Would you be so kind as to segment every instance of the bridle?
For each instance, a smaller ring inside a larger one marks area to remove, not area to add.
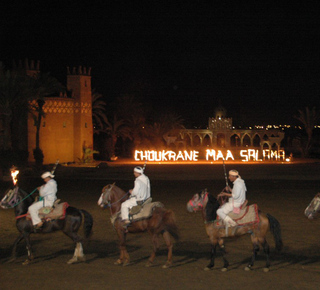
[[[208,194],[207,190],[205,190],[200,193],[195,194],[193,198],[188,202],[188,205],[192,208],[194,212],[198,211],[203,210],[204,204],[205,204],[208,197],[209,192]],[[196,196],[199,196],[198,200],[197,198],[196,200]]]
[[[102,192],[101,197],[101,201],[106,207],[110,207],[110,208],[114,205],[118,203],[124,199],[129,195],[129,192],[128,192],[123,196],[119,199],[112,203],[111,202],[110,198],[111,192],[115,183],[114,183],[108,188],[107,188]]]
[[[37,190],[37,188],[33,190],[29,195],[17,186],[13,188],[15,189],[10,189],[8,192],[1,201],[0,204],[2,208],[13,208],[15,207],[30,196]],[[18,192],[19,190],[25,194],[27,194],[24,198],[20,200],[20,195],[19,197]],[[8,206],[4,206],[4,202],[6,202]]]

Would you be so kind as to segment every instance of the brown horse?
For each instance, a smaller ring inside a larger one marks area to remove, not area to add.
[[[211,270],[214,266],[214,261],[216,253],[216,246],[219,245],[223,257],[224,265],[221,271],[227,271],[229,264],[225,257],[224,238],[239,236],[246,234],[251,234],[251,238],[253,246],[253,255],[251,261],[245,268],[246,272],[252,268],[260,247],[262,246],[266,255],[266,265],[263,271],[268,272],[270,267],[269,254],[270,251],[269,246],[266,240],[266,235],[269,229],[273,234],[276,245],[276,248],[279,252],[282,248],[283,244],[282,244],[280,224],[275,218],[268,214],[264,214],[259,211],[259,221],[258,223],[226,228],[223,226],[219,226],[215,221],[217,217],[216,212],[222,201],[219,201],[211,194],[204,190],[194,195],[187,205],[187,209],[189,212],[202,211],[203,218],[205,222],[205,226],[206,232],[210,240],[212,246],[211,253],[211,259],[205,270]]]
[[[102,189],[102,193],[98,203],[99,206],[104,207],[105,205],[110,208],[111,215],[111,219],[115,219],[114,223],[114,227],[117,233],[119,239],[120,255],[119,259],[114,263],[117,265],[121,265],[125,266],[130,264],[130,258],[126,248],[126,234],[127,232],[131,233],[146,232],[146,231],[152,235],[153,250],[146,266],[152,266],[159,246],[158,235],[162,234],[168,250],[168,255],[166,263],[163,268],[171,267],[172,263],[172,252],[173,246],[170,235],[177,241],[179,238],[178,229],[176,225],[174,212],[171,210],[167,210],[162,207],[155,207],[150,217],[135,221],[134,221],[125,229],[119,215],[122,202],[128,199],[129,194],[125,192],[114,184],[109,184]]]

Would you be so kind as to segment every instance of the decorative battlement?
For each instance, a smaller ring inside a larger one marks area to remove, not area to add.
[[[88,68],[88,71],[87,69],[84,65],[84,67],[80,66],[78,68],[74,67],[72,68],[72,72],[71,72],[69,67],[67,67],[67,75],[84,75],[91,76],[91,67]]]
[[[218,117],[216,118],[209,118],[208,126],[209,130],[226,129],[232,130],[232,118],[224,118]]]
[[[26,58],[23,64],[21,60],[18,61],[18,66],[14,60],[13,59],[13,64],[12,66],[13,70],[25,70],[27,74],[27,75],[31,75],[31,76],[39,72],[40,72],[40,62],[39,60],[35,62],[34,60],[30,60],[30,61]]]

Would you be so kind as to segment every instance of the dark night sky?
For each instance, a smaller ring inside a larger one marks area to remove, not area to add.
[[[10,3],[10,8],[2,11],[0,32],[1,40],[0,60],[10,67],[13,59],[18,60],[27,58],[41,61],[41,71],[50,72],[62,82],[66,83],[66,66],[92,66],[92,86],[105,96],[108,102],[120,95],[127,93],[136,95],[164,110],[173,110],[191,125],[206,127],[208,117],[213,116],[214,108],[221,103],[236,123],[241,120],[251,125],[257,123],[292,123],[296,109],[315,105],[319,108],[320,78],[320,55],[319,51],[320,21],[318,13],[320,6],[317,1],[301,1],[300,5],[281,5],[262,4],[258,1],[217,1],[213,4],[202,4],[208,1],[91,1],[86,4],[79,4],[75,1],[29,1],[19,1]]]

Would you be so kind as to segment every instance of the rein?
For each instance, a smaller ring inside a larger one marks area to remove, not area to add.
[[[32,192],[25,197],[23,199],[12,206],[9,207],[12,208],[13,208],[20,204],[20,203],[26,199],[34,193],[37,189],[36,187]],[[14,195],[16,195],[19,189],[17,186],[16,190],[16,194]],[[21,188],[20,190],[25,193]]]
[[[125,195],[118,200],[112,203],[111,204],[109,200],[108,199],[107,207],[111,207],[116,204],[122,200],[127,196],[128,196],[129,192],[128,191]]]

